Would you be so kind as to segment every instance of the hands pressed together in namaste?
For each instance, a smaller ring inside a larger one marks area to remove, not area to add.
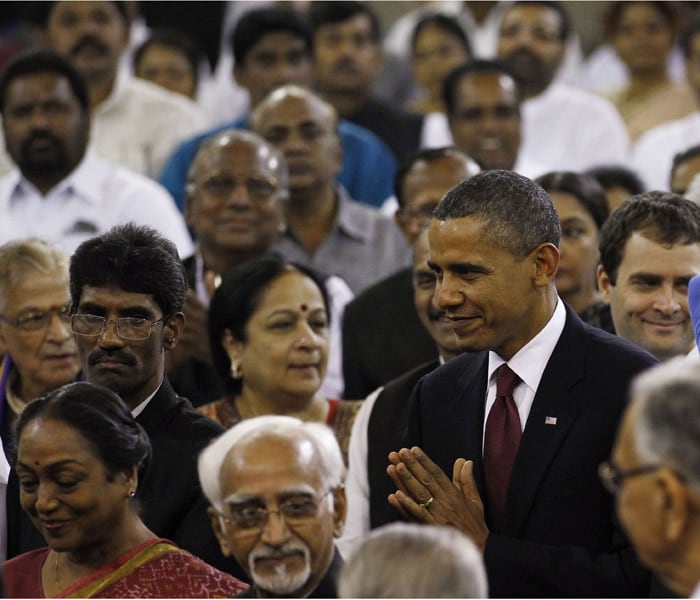
[[[455,461],[451,481],[437,465],[417,446],[410,449],[405,448],[389,454],[390,465],[386,468],[398,491],[389,495],[388,500],[406,519],[429,524],[453,526],[471,538],[483,554],[487,538],[490,533],[485,521],[483,504],[473,476],[473,462],[460,457]]]

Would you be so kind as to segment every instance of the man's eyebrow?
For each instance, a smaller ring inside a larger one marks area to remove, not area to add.
[[[448,270],[453,273],[465,275],[467,274],[476,273],[487,274],[492,272],[492,270],[482,265],[467,262],[465,263],[452,263],[448,265]]]

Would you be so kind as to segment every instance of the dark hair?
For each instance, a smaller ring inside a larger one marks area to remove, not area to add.
[[[144,480],[151,458],[151,446],[149,438],[142,426],[135,421],[127,406],[117,394],[102,385],[85,382],[77,382],[64,385],[28,404],[20,416],[14,430],[14,444],[12,462],[16,465],[20,437],[26,426],[34,419],[51,419],[61,421],[74,429],[92,445],[101,461],[105,465],[108,475],[113,476],[121,472],[130,473],[136,465],[140,482]]]
[[[623,2],[619,1],[611,3],[611,7],[606,16],[605,21],[605,30],[608,35],[615,35],[617,29],[624,9],[630,5],[636,3],[643,3],[653,5],[656,11],[659,12],[669,25],[671,29],[675,32],[678,26],[678,11],[675,2],[646,0],[642,2]]]
[[[248,261],[222,275],[222,282],[212,297],[209,308],[209,339],[214,366],[228,390],[235,395],[241,391],[241,381],[230,378],[230,360],[222,345],[223,332],[228,328],[237,340],[246,341],[246,325],[260,304],[262,297],[273,282],[286,273],[296,271],[310,278],[318,287],[322,295],[326,311],[330,319],[330,312],[328,294],[322,277],[314,271],[301,265],[287,261],[277,254],[271,254]]]
[[[74,96],[85,113],[89,113],[89,100],[86,86],[81,75],[68,59],[53,51],[44,49],[29,50],[20,54],[8,63],[0,75],[0,113],[4,113],[7,91],[12,82],[20,77],[42,73],[54,73],[63,77],[67,80]]]
[[[571,194],[585,208],[595,223],[599,231],[607,218],[609,213],[608,203],[605,191],[595,179],[589,176],[573,172],[560,171],[547,173],[534,180],[548,193],[557,192]]]
[[[314,0],[311,4],[308,14],[308,20],[312,35],[313,37],[320,27],[329,24],[341,23],[358,15],[363,15],[367,16],[370,22],[372,39],[375,44],[381,43],[382,36],[380,24],[377,16],[368,3],[350,0],[346,1],[342,0],[334,1]]]
[[[700,243],[700,206],[691,201],[671,192],[652,191],[627,198],[618,208],[612,212],[601,230],[599,244],[601,263],[611,282],[615,286],[619,267],[623,260],[625,246],[629,238],[636,232],[641,232],[658,243],[667,246],[678,244]]]
[[[700,155],[700,145],[694,145],[674,155],[672,162],[672,165],[670,173],[670,179],[672,179],[675,172],[679,165]]]
[[[401,165],[397,171],[394,178],[394,195],[400,207],[405,206],[405,200],[403,190],[405,179],[408,174],[417,162],[423,162],[431,163],[448,156],[457,156],[466,158],[470,158],[467,154],[453,146],[447,146],[445,147],[422,149],[409,156]]]
[[[640,194],[644,192],[644,185],[641,179],[636,172],[629,168],[617,165],[615,166],[604,166],[592,168],[584,171],[584,174],[591,176],[606,190],[615,187],[620,187],[628,191],[632,195]]]
[[[682,32],[679,38],[681,47],[686,60],[690,58],[691,48],[693,39],[700,31],[700,15],[696,14]]]
[[[159,28],[152,31],[149,37],[134,51],[132,64],[134,71],[137,71],[140,62],[145,52],[155,45],[161,45],[176,50],[185,57],[188,62],[196,83],[198,79],[200,64],[203,59],[203,53],[196,43],[193,37],[184,31],[167,28]]]
[[[518,0],[509,8],[511,9],[518,6],[538,6],[550,9],[556,12],[559,16],[561,28],[559,37],[562,42],[566,42],[571,32],[571,21],[567,12],[560,2],[548,0]]]
[[[435,27],[444,30],[449,35],[457,39],[463,47],[466,52],[471,56],[472,52],[471,44],[466,32],[457,19],[441,13],[437,13],[427,15],[418,21],[413,30],[411,38],[411,48],[414,53],[417,39],[423,30],[428,27]]]
[[[55,5],[58,4],[58,1],[41,1],[39,2],[33,2],[34,8],[33,6],[34,21],[44,27],[48,26],[48,21]],[[108,0],[114,5],[127,26],[129,25],[130,18],[126,0]]]
[[[484,230],[485,236],[490,243],[510,251],[516,258],[523,258],[540,244],[549,243],[559,246],[560,234],[560,226],[559,219],[550,197],[540,186],[531,180],[512,171],[494,169],[482,172],[456,186],[447,192],[434,211],[435,218],[442,220],[457,219],[471,216],[482,220],[486,226]]]
[[[456,91],[462,79],[469,75],[479,73],[496,73],[505,75],[509,77],[516,83],[518,102],[522,99],[518,80],[510,68],[500,61],[477,59],[463,63],[452,69],[443,81],[442,90],[442,97],[448,117],[453,115],[456,108],[456,101],[455,97]]]
[[[244,14],[237,23],[231,36],[231,47],[233,52],[234,60],[237,65],[242,66],[248,54],[252,49],[266,35],[278,32],[286,32],[296,36],[303,41],[309,57],[311,58],[312,41],[310,31],[303,19],[294,11],[286,8],[274,7],[255,9]]]
[[[166,316],[182,311],[187,287],[187,282],[184,268],[174,244],[152,228],[129,223],[113,228],[101,235],[81,243],[70,259],[70,288],[73,312],[78,307],[84,286],[107,287],[114,285],[125,291],[151,295]]]

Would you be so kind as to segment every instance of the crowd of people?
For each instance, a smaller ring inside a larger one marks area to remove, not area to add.
[[[0,30],[0,569],[5,597],[700,597],[700,14],[686,2],[608,2],[598,48],[586,55],[566,4],[546,0],[412,3],[385,33],[372,1],[183,3],[168,16],[149,3],[61,0],[13,6],[16,27]]]

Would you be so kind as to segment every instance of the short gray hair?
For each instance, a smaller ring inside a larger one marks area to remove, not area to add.
[[[267,415],[244,420],[227,431],[210,443],[199,455],[198,464],[199,477],[202,489],[209,502],[219,511],[223,511],[223,501],[220,480],[221,468],[227,455],[236,445],[249,438],[267,435],[292,437],[301,434],[314,444],[320,461],[322,482],[329,490],[343,484],[345,473],[345,468],[340,448],[333,432],[327,425],[315,422],[306,422],[294,417],[278,415]]]
[[[638,409],[634,432],[637,454],[644,463],[667,465],[682,474],[693,487],[700,489],[700,359],[677,357],[638,375],[633,381],[631,388],[632,399]]]
[[[58,247],[53,246],[38,238],[26,238],[6,243],[0,247],[0,310],[3,310],[10,290],[20,282],[33,277],[38,273],[49,275],[60,273],[64,275],[68,283],[69,256]]]
[[[451,527],[399,523],[395,523],[372,531],[355,550],[344,565],[339,582],[339,597],[347,598],[488,598],[487,576],[481,555],[473,542],[458,530]]]

